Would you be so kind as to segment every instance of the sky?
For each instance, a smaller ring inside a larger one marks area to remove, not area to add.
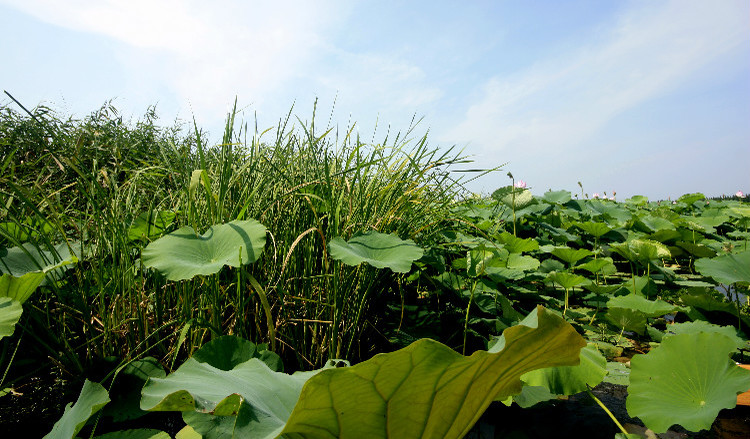
[[[0,0],[0,85],[27,107],[46,105],[66,116],[84,117],[111,100],[124,118],[136,121],[154,104],[163,126],[196,121],[217,144],[227,114],[236,98],[244,119],[262,129],[273,127],[291,110],[302,120],[310,120],[317,99],[317,121],[344,129],[354,121],[363,139],[377,143],[389,132],[405,131],[414,118],[421,120],[413,136],[427,135],[430,146],[443,149],[455,146],[475,161],[469,168],[503,168],[466,185],[472,191],[485,194],[510,183],[507,172],[526,182],[534,194],[563,189],[590,194],[616,193],[618,201],[639,193],[656,201],[699,191],[709,196],[750,192],[750,4],[747,0],[497,1],[410,1],[294,0],[279,2],[242,1],[144,0]],[[16,105],[2,93],[0,105]]]

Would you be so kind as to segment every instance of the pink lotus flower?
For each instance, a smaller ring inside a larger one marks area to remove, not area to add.
[[[745,195],[744,195],[742,191],[739,191],[734,195],[739,198],[744,198]]]
[[[514,186],[517,188],[523,189],[527,187],[527,185],[525,181],[521,180],[517,181]]]
[[[592,196],[592,198],[597,199],[601,196],[597,193],[594,193]]]

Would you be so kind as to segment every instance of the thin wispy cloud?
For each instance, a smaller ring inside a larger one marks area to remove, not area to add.
[[[483,158],[500,157],[541,176],[559,169],[560,160],[550,158],[580,154],[582,149],[590,149],[589,139],[620,114],[682,87],[689,87],[693,79],[702,74],[708,65],[719,63],[745,62],[744,58],[735,55],[746,53],[750,47],[747,28],[750,9],[746,4],[723,2],[696,2],[674,1],[669,3],[639,3],[612,22],[610,31],[596,30],[596,41],[577,50],[537,61],[532,67],[507,75],[491,77],[482,87],[482,98],[470,105],[459,125],[440,134],[443,139],[471,145]]]

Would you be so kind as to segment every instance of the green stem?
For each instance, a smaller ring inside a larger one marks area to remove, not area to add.
[[[473,299],[475,289],[477,281],[474,281],[471,291],[470,295],[470,299],[466,310],[465,323],[463,343],[463,347],[462,354],[465,355],[466,353],[466,345],[468,329],[468,325],[470,309]]]
[[[589,396],[604,410],[617,426],[623,434],[627,435],[628,433],[621,424],[616,418],[613,414],[603,403],[600,399],[599,399],[592,393],[590,388],[586,390]]]

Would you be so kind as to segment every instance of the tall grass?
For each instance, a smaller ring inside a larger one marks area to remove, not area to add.
[[[273,128],[261,131],[236,121],[236,110],[229,114],[221,143],[209,146],[198,126],[159,128],[153,109],[133,125],[122,120],[112,106],[107,105],[83,120],[62,120],[45,108],[37,108],[29,116],[4,107],[0,119],[0,141],[2,145],[0,187],[0,221],[14,226],[0,228],[3,247],[18,246],[25,240],[47,250],[60,241],[83,242],[83,258],[62,280],[45,285],[27,307],[18,336],[32,338],[34,348],[72,374],[81,373],[108,356],[126,359],[152,354],[170,365],[215,334],[234,333],[274,347],[292,367],[315,368],[330,358],[364,359],[372,355],[378,343],[378,324],[383,315],[372,305],[378,296],[402,294],[403,276],[366,266],[350,267],[328,257],[326,243],[335,236],[347,238],[358,231],[376,230],[421,242],[447,217],[463,186],[450,175],[449,166],[466,160],[457,151],[430,147],[425,136],[415,136],[415,126],[380,143],[364,142],[350,126],[344,131],[316,126],[315,110],[309,124],[289,114]],[[186,281],[168,282],[142,265],[139,254],[148,242],[129,238],[128,227],[139,214],[171,211],[178,215],[170,230],[188,224],[200,233],[212,225],[238,219],[255,218],[268,228],[268,243],[261,259],[254,264]],[[27,231],[26,235],[12,234],[10,229]]]

